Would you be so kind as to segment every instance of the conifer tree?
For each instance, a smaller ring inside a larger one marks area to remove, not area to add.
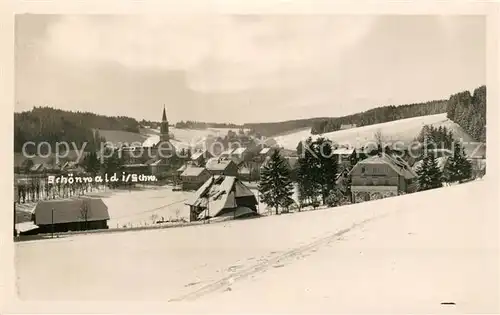
[[[453,155],[449,157],[445,168],[445,172],[447,176],[446,180],[451,183],[456,182],[462,182],[467,179],[471,178],[472,174],[472,166],[470,162],[466,158],[464,150],[460,143],[456,140],[453,145]]]
[[[442,187],[442,182],[443,178],[442,173],[438,165],[436,157],[430,154],[426,154],[424,157],[420,166],[417,170],[419,190],[422,191]]]
[[[258,189],[261,196],[261,200],[269,206],[274,208],[277,215],[278,213],[279,207],[286,208],[290,205],[290,201],[293,194],[293,185],[290,176],[290,171],[288,163],[281,155],[279,150],[275,150],[271,156],[269,162],[264,167],[261,172],[261,176]]]
[[[297,181],[300,201],[303,203],[315,202],[319,193],[320,186],[314,180],[314,172],[317,167],[317,161],[312,153],[312,139],[308,138],[301,146],[302,150],[297,165]]]
[[[319,138],[311,144],[317,160],[317,167],[312,168],[312,176],[313,182],[317,184],[320,188],[323,204],[325,204],[327,196],[334,190],[337,171],[337,160],[333,154],[333,145],[330,140],[323,138]]]
[[[430,181],[429,185],[429,189],[433,189],[442,187],[443,186],[442,181],[443,183],[443,175],[439,167],[437,159],[434,155],[429,155],[429,157],[428,170],[427,170],[429,177]]]

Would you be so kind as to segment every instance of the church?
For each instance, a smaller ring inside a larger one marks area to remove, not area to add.
[[[177,150],[170,140],[169,125],[167,118],[165,105],[164,105],[160,129],[159,140],[151,142],[150,138],[144,142],[142,146],[133,146],[123,147],[120,149],[125,162],[124,166],[127,171],[137,173],[149,173],[156,174],[164,172],[176,167],[180,162],[177,155]]]

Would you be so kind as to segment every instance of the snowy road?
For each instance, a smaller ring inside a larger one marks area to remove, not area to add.
[[[232,312],[251,311],[365,312],[428,312],[457,311],[494,313],[498,287],[497,214],[486,205],[486,198],[478,198],[475,207],[468,207],[464,201],[484,191],[484,183],[479,182],[413,196],[405,196],[340,208],[183,228],[94,235],[82,235],[64,239],[18,243],[16,249],[18,291],[21,299],[32,300],[164,301],[168,305],[183,305],[187,301],[193,307],[215,307]],[[438,205],[432,197],[455,191],[452,196],[462,196],[453,202],[445,199]],[[452,301],[457,305],[445,306],[440,303]]]

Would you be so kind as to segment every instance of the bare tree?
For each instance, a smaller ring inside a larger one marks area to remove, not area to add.
[[[384,148],[383,146],[384,142],[384,138],[381,129],[379,129],[375,132],[374,136],[375,144],[376,142],[378,152],[381,153]]]

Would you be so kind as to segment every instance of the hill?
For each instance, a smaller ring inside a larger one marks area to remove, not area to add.
[[[68,111],[46,107],[34,107],[32,110],[14,114],[14,152],[21,152],[24,144],[28,141],[32,141],[36,143],[47,142],[54,148],[56,143],[64,141],[75,144],[80,148],[87,142],[86,150],[99,148],[101,142],[105,140],[96,130],[113,130],[126,131],[132,133],[139,133],[139,124],[134,118],[120,116],[112,117],[86,112],[76,112]],[[30,153],[34,153],[31,147],[27,149],[31,149]]]
[[[466,142],[471,142],[471,144],[466,146],[467,153],[471,153],[475,148],[474,139],[458,124],[447,118],[447,113],[430,115],[399,120],[355,128],[330,132],[319,135],[313,135],[309,130],[302,130],[282,136],[274,137],[277,143],[286,149],[295,150],[299,142],[306,139],[310,136],[314,139],[320,136],[325,137],[341,145],[348,145],[354,147],[362,147],[367,145],[367,143],[373,144],[375,140],[375,134],[380,131],[384,141],[389,143],[402,142],[407,145],[415,140],[425,125],[431,125],[435,127],[443,126],[452,131],[453,135],[455,139],[461,139]]]

